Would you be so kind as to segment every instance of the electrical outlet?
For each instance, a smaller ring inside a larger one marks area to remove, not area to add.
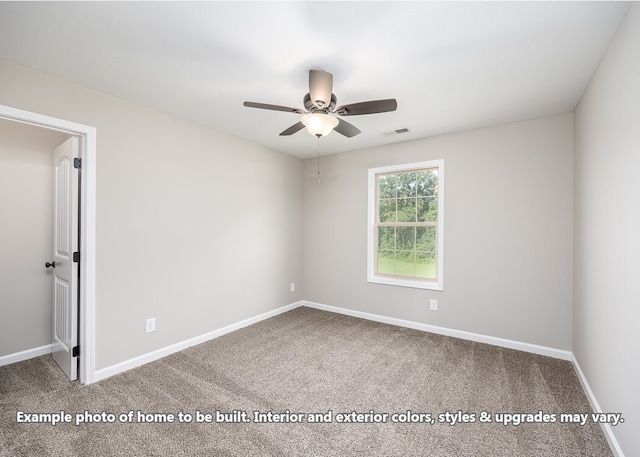
[[[430,299],[430,310],[435,311],[439,310],[438,309],[438,303],[437,299]]]
[[[291,282],[293,283],[290,283],[290,292],[294,292],[296,290],[296,286],[295,282]]]
[[[150,319],[146,319],[146,333],[154,332],[156,329],[156,325],[155,318],[148,318]]]

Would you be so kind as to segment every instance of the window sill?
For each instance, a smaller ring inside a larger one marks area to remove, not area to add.
[[[367,278],[367,282],[372,283],[405,287],[429,290],[443,291],[443,287],[441,282],[414,281],[414,280],[399,278],[375,276],[370,276]]]

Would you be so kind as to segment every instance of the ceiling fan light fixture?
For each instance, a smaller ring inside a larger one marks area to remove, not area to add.
[[[327,135],[333,130],[348,138],[353,137],[361,133],[359,129],[344,119],[339,119],[334,116],[353,116],[382,113],[397,110],[397,103],[396,99],[387,99],[375,100],[353,103],[337,107],[337,97],[332,93],[333,87],[333,75],[327,71],[312,69],[309,72],[309,92],[303,97],[304,110],[283,106],[245,101],[244,106],[252,108],[303,114],[302,119],[279,134],[281,136],[289,136],[305,128],[310,134],[319,138]]]
[[[311,135],[318,136],[326,136],[338,125],[339,121],[337,118],[323,113],[310,113],[302,116],[301,121]]]

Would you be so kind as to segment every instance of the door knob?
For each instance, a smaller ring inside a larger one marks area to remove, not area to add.
[[[55,268],[55,261],[54,261],[50,263],[48,262],[46,262],[45,266],[47,267],[45,268],[53,267],[51,268]]]

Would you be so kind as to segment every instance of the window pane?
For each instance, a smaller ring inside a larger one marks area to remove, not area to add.
[[[396,175],[383,175],[378,177],[379,198],[396,198]]]
[[[393,251],[396,249],[395,244],[395,227],[378,227],[378,250],[388,250]]]
[[[437,222],[438,212],[438,202],[437,197],[425,197],[417,199],[417,222]]]
[[[396,199],[385,199],[379,201],[378,218],[378,222],[396,222]]]
[[[417,180],[416,184],[418,196],[433,196],[437,194],[437,190],[438,180],[437,170],[426,170],[418,173],[416,178]]]
[[[416,227],[416,250],[432,257],[435,258],[436,248],[436,227]]]
[[[409,251],[414,249],[416,229],[415,227],[397,227],[396,232],[396,249],[399,251]]]
[[[416,173],[412,172],[410,173],[404,173],[397,175],[396,182],[397,194],[398,198],[415,197],[416,193]]]
[[[394,258],[395,256],[393,251],[378,251],[377,262],[377,274],[386,274],[391,275],[395,274],[395,264]]]
[[[402,198],[397,200],[397,212],[398,222],[416,222],[416,198]]]
[[[430,255],[418,252],[416,255],[416,276],[427,279],[436,279],[436,266],[435,257]]]
[[[415,255],[414,251],[396,251],[395,268],[395,274],[402,276],[415,277]]]

